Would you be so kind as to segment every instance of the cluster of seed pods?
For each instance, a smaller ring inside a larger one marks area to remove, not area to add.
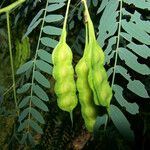
[[[104,67],[104,61],[105,57],[103,51],[99,45],[96,40],[93,24],[91,20],[85,0],[83,0],[84,5],[85,7],[86,25],[86,43],[84,52],[83,56],[76,66],[76,73],[78,77],[77,82],[77,87],[79,94],[79,99],[81,106],[81,110],[83,118],[84,118],[85,124],[88,130],[92,132],[93,130],[94,125],[96,121],[97,114],[97,110],[96,105],[101,105],[107,108],[108,112],[109,112],[110,103],[112,96],[112,90],[109,84],[106,71]]]

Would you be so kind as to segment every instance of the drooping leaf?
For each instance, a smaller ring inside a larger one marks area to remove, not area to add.
[[[139,113],[139,107],[136,103],[132,103],[126,102],[128,101],[124,99],[123,94],[123,88],[122,87],[118,85],[114,85],[113,89],[115,93],[115,95],[114,95],[118,103],[123,107],[125,107],[128,112],[132,114],[135,114]]]
[[[99,131],[98,133],[100,127],[104,125],[105,125],[107,118],[108,120],[108,116],[109,115],[105,114],[102,116],[98,116],[96,119],[96,121],[94,127],[94,131],[93,131],[95,138],[99,136],[98,135]]]
[[[25,127],[26,129],[27,124],[27,120],[26,119],[23,123],[21,122],[18,128],[18,132],[22,131]]]
[[[139,26],[138,25],[133,23],[134,22],[127,22],[126,20],[122,20],[122,26],[125,31],[133,37],[139,41],[145,44],[149,44],[150,38],[150,36],[144,31],[143,27]]]
[[[109,64],[111,59],[112,58],[113,58],[115,53],[114,53],[113,49],[113,45],[117,44],[116,43],[117,38],[115,36],[111,38],[110,37],[107,47],[104,52],[105,52],[105,63]]]
[[[55,22],[59,21],[63,19],[63,16],[61,15],[48,15],[45,17],[45,21],[49,23],[54,22]]]
[[[40,49],[39,51],[38,49],[38,56],[43,60],[51,64],[52,64],[52,58],[51,54],[44,50]]]
[[[42,21],[42,19],[40,19],[34,23],[27,31],[23,37],[23,39],[29,35]]]
[[[22,99],[18,106],[20,108],[24,108],[22,107],[26,106],[30,99],[30,96],[26,96],[26,97]]]
[[[34,138],[30,132],[27,133],[28,139],[29,141],[32,146],[35,146],[35,142]],[[31,120],[31,122],[32,122],[32,121]]]
[[[45,122],[44,119],[40,113],[35,109],[31,107],[30,109],[30,113],[31,113],[33,118],[42,124],[46,123]]]
[[[28,114],[29,112],[29,108],[28,107],[22,111],[19,116],[19,120],[20,122],[25,119],[25,118]]]
[[[145,98],[149,98],[149,96],[146,90],[144,85],[143,84],[143,83],[138,80],[132,80],[134,81],[129,81],[128,85],[127,83],[127,88],[133,92],[134,93],[141,97]]]
[[[44,111],[48,111],[48,108],[45,103],[38,98],[39,97],[34,96],[33,95],[31,100],[34,105]]]
[[[39,71],[35,71],[34,74],[35,79],[38,83],[47,88],[50,88],[50,82],[45,78],[46,77],[42,75]]]
[[[134,140],[134,136],[133,132],[130,127],[130,124],[124,115],[118,107],[114,105],[110,105],[110,110],[111,118],[114,124],[119,131],[127,140],[132,141]]]
[[[32,59],[31,61],[29,61],[22,65],[21,66],[17,71],[16,74],[21,74],[25,72],[32,67],[33,63]]]
[[[48,0],[49,3],[64,3],[65,0]]]
[[[137,60],[137,56],[136,56],[128,50],[124,48],[119,48],[119,57],[123,60],[125,60],[125,62],[127,65],[128,66],[135,71],[141,74],[146,75],[150,74],[150,68],[144,64],[140,64]]]
[[[39,70],[40,69],[42,71],[51,75],[52,73],[52,67],[47,63],[42,60],[36,60],[36,63],[35,63]]]
[[[33,84],[33,90],[36,95],[41,99],[44,101],[49,101],[48,95],[46,93],[40,86]]]
[[[93,0],[95,1],[92,1],[94,6],[96,7],[98,4],[98,0]]]
[[[47,37],[42,37],[41,39],[41,43],[46,46],[48,47],[55,48],[58,43],[59,42],[55,40]]]
[[[99,8],[98,9],[97,14],[101,12],[106,6],[108,4],[109,0],[102,0]]]
[[[28,83],[24,84],[21,88],[17,89],[17,93],[20,94],[24,93],[28,91],[31,85],[31,83]]]
[[[27,135],[29,134],[25,133],[24,133],[20,142],[22,144],[24,144],[27,139]]]
[[[126,46],[131,49],[133,50],[131,51],[133,51],[140,56],[146,59],[149,57],[150,57],[150,49],[148,48],[149,47],[143,44],[144,45],[136,45],[136,44],[132,42],[133,43],[130,43]]]
[[[61,8],[65,5],[64,3],[60,3],[58,4],[52,4],[47,7],[47,12],[51,12],[57,10]]]
[[[51,26],[44,26],[43,31],[45,33],[51,35],[61,35],[62,29],[57,27]]]
[[[128,73],[126,69],[123,67],[119,65],[116,65],[116,73],[120,73],[123,77],[129,81],[131,77]]]
[[[29,125],[37,132],[41,134],[43,134],[43,130],[42,129],[35,121],[31,120],[29,120]]]
[[[114,35],[115,31],[116,32],[118,25],[116,21],[116,17],[118,16],[118,12],[116,11],[118,7],[119,3],[119,1],[110,0],[105,9],[101,18],[99,26],[99,35],[97,40],[103,48],[105,39],[109,37],[110,36]]]
[[[139,1],[135,0],[130,1],[132,0],[124,0],[124,2],[129,4],[130,6],[132,4],[139,8],[145,9],[149,9],[150,11],[150,2],[149,1],[137,0]]]

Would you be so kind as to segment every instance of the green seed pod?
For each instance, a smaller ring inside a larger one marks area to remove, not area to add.
[[[53,76],[56,82],[55,81],[55,85],[54,90],[57,96],[57,101],[59,108],[63,110],[71,113],[74,108],[75,108],[77,104],[76,89],[74,78],[74,70],[72,64],[72,52],[70,48],[66,43],[66,32],[67,31],[63,30],[62,35],[60,41],[56,47],[53,51],[52,56],[53,66],[54,64],[53,71]]]
[[[87,53],[87,37],[86,40],[86,44],[83,57],[80,60],[76,66],[75,70],[78,78],[77,79],[77,83],[76,81],[78,91],[79,93],[79,101],[81,105],[81,111],[83,118],[85,122],[85,125],[88,131],[91,132],[93,131],[93,127],[95,123],[97,115],[96,107],[95,106],[93,102],[93,96],[92,91],[89,86],[88,80],[88,76],[89,68],[85,59],[85,57]],[[86,38],[87,36],[87,26],[86,28]]]
[[[88,78],[88,82],[91,89],[93,93],[94,99],[94,103],[97,105],[101,105],[108,108],[109,109],[112,96],[112,89],[109,85],[106,71],[104,67],[104,63],[105,57],[104,53],[102,49],[99,45],[96,39],[93,24],[89,14],[88,9],[86,2],[86,0],[83,0],[83,1],[85,8],[85,13],[87,21],[88,27],[88,37],[89,41],[87,45],[87,54],[85,58],[89,68]]]

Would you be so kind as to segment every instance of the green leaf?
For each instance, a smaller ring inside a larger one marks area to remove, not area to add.
[[[140,26],[131,22],[128,22],[124,20],[122,20],[122,26],[125,31],[133,37],[144,44],[145,44],[149,45],[150,37],[144,30],[143,27]]]
[[[48,108],[45,103],[38,98],[39,97],[34,96],[33,95],[31,100],[34,105],[44,111],[48,111]]]
[[[101,12],[108,4],[109,0],[102,0],[99,8],[98,9],[97,14]]]
[[[129,4],[130,6],[132,4],[139,8],[146,9],[150,10],[150,2],[149,1],[137,0],[131,0],[133,1],[129,0],[124,0],[124,2]]]
[[[130,124],[124,115],[118,107],[114,105],[110,105],[110,110],[111,118],[114,124],[119,131],[127,140],[132,141],[134,140],[134,136],[133,132],[130,128]]]
[[[120,73],[123,77],[129,81],[131,77],[128,73],[128,71],[123,67],[119,65],[116,65],[116,73]]]
[[[116,36],[112,37],[109,39],[107,47],[104,52],[105,52],[105,63],[109,64],[111,59],[112,58],[113,58],[115,53],[114,53],[113,49],[113,45],[115,45],[117,40],[117,39]]]
[[[35,146],[35,142],[34,138],[31,134],[30,132],[26,133],[28,134],[28,139],[31,145],[34,146]]]
[[[19,94],[24,93],[28,91],[31,85],[31,83],[28,83],[24,84],[21,88],[17,89],[17,93]]]
[[[25,72],[33,66],[33,61],[31,61],[33,60],[29,61],[22,65],[21,66],[17,71],[16,74],[21,74]]]
[[[54,22],[60,21],[64,18],[63,17],[62,15],[48,15],[45,17],[45,21],[49,23]]]
[[[133,80],[129,81],[128,85],[127,83],[127,88],[133,92],[134,93],[141,97],[145,98],[149,98],[149,96],[146,90],[144,85],[143,84],[143,83],[138,80],[134,80],[132,81]]]
[[[38,56],[43,60],[51,64],[52,64],[52,58],[51,54],[44,50],[40,49],[39,51],[38,49]]]
[[[55,48],[58,43],[59,42],[55,40],[47,37],[42,37],[41,39],[41,43],[46,46],[48,47]]]
[[[19,116],[19,122],[20,122],[25,119],[25,118],[28,114],[29,112],[29,108],[27,108],[23,110]]]
[[[65,3],[63,2],[67,0],[48,0],[49,3]]]
[[[25,144],[26,139],[27,141],[27,135],[29,134],[25,133],[24,133],[20,142],[21,144]]]
[[[35,63],[39,70],[40,69],[42,71],[51,75],[52,73],[52,67],[47,63],[42,60],[36,60],[36,62]]]
[[[51,12],[57,10],[61,8],[66,4],[64,3],[60,3],[58,4],[52,4],[47,7],[47,12]]]
[[[120,56],[121,60],[125,60],[126,65],[128,66],[135,71],[139,73],[144,75],[148,75],[150,74],[150,70],[149,67],[144,64],[142,64],[138,63],[137,59],[139,58],[133,54],[133,53],[128,50],[124,48],[119,48],[119,58]]]
[[[43,134],[43,130],[42,129],[35,121],[29,120],[29,125],[37,132],[41,134]]]
[[[27,31],[23,37],[23,39],[29,35],[37,26],[41,23],[42,19],[40,19],[34,23]]]
[[[27,30],[29,30],[29,28],[31,28],[35,23],[35,21],[36,23],[42,14],[43,14],[44,10],[45,9],[41,9],[36,15],[31,22]]]
[[[30,96],[26,96],[26,97],[22,99],[18,106],[20,108],[24,108],[22,107],[26,106],[30,99]]]
[[[33,84],[33,90],[36,95],[41,99],[44,101],[49,101],[49,98],[46,93],[40,86]]]
[[[105,114],[102,116],[98,116],[96,119],[96,121],[94,127],[94,131],[93,131],[95,138],[98,137],[99,133],[99,130],[102,125],[105,125],[107,118],[108,120],[108,116],[109,115]]]
[[[35,109],[31,107],[30,110],[31,115],[32,113],[32,117],[42,124],[46,123],[45,122],[44,119],[40,113]]]
[[[118,25],[118,23],[116,21],[117,15],[118,17],[118,12],[116,11],[118,7],[119,3],[119,1],[116,1],[110,0],[105,9],[100,20],[99,27],[98,26],[99,30],[99,35],[97,40],[99,44],[103,47],[105,42],[104,43],[105,39],[106,39],[111,36],[115,34],[114,33],[117,31]]]
[[[43,31],[45,33],[51,35],[61,35],[62,30],[63,29],[52,26],[44,26]]]
[[[42,75],[39,71],[35,71],[34,73],[34,77],[37,82],[43,86],[47,88],[50,88],[50,82],[45,78],[46,77]]]
[[[140,56],[146,59],[149,57],[150,57],[150,51],[149,47],[143,44],[144,45],[137,45],[132,42],[133,43],[130,43],[126,46],[131,49],[133,50],[131,51],[133,51]]]
[[[113,89],[115,93],[114,95],[117,101],[121,106],[126,108],[126,112],[127,111],[132,114],[136,114],[139,113],[139,106],[135,103],[130,103],[125,100],[123,96],[123,88],[118,85],[114,85],[113,88]]]
[[[98,0],[94,0],[92,1],[94,6],[96,7],[98,4]]]
[[[22,131],[25,127],[26,129],[27,124],[27,120],[26,120],[22,123],[21,121],[19,127],[18,128],[18,132]]]

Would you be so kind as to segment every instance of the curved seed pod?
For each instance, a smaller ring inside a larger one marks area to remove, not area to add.
[[[87,20],[88,28],[88,34],[89,40],[87,50],[88,48],[88,54],[86,57],[86,61],[88,62],[89,70],[88,79],[89,85],[92,90],[94,97],[94,103],[97,105],[101,105],[106,107],[109,108],[111,99],[112,97],[112,89],[109,85],[106,71],[104,67],[104,62],[105,56],[103,51],[99,45],[96,39],[93,24],[89,14],[87,5],[85,0],[83,0],[83,1],[85,8],[85,12]]]
[[[74,78],[74,70],[72,64],[72,52],[70,48],[66,43],[66,32],[67,31],[63,30],[62,35],[60,41],[56,47],[53,51],[52,56],[52,61],[54,66],[53,69],[53,76],[56,82],[55,81],[55,85],[54,90],[57,96],[57,101],[59,108],[63,110],[71,113],[74,108],[75,108],[77,104],[76,89]]]
[[[85,55],[87,54],[87,37],[86,39],[86,44],[83,57],[80,60],[76,66],[75,70],[78,78],[77,79],[77,83],[76,81],[78,91],[79,93],[79,101],[81,105],[81,111],[83,118],[85,122],[85,125],[88,131],[92,132],[93,131],[93,127],[95,123],[97,115],[96,108],[93,102],[93,96],[92,91],[89,86],[88,80],[88,76],[89,68],[85,59]],[[87,26],[86,28],[86,38],[87,36]]]

